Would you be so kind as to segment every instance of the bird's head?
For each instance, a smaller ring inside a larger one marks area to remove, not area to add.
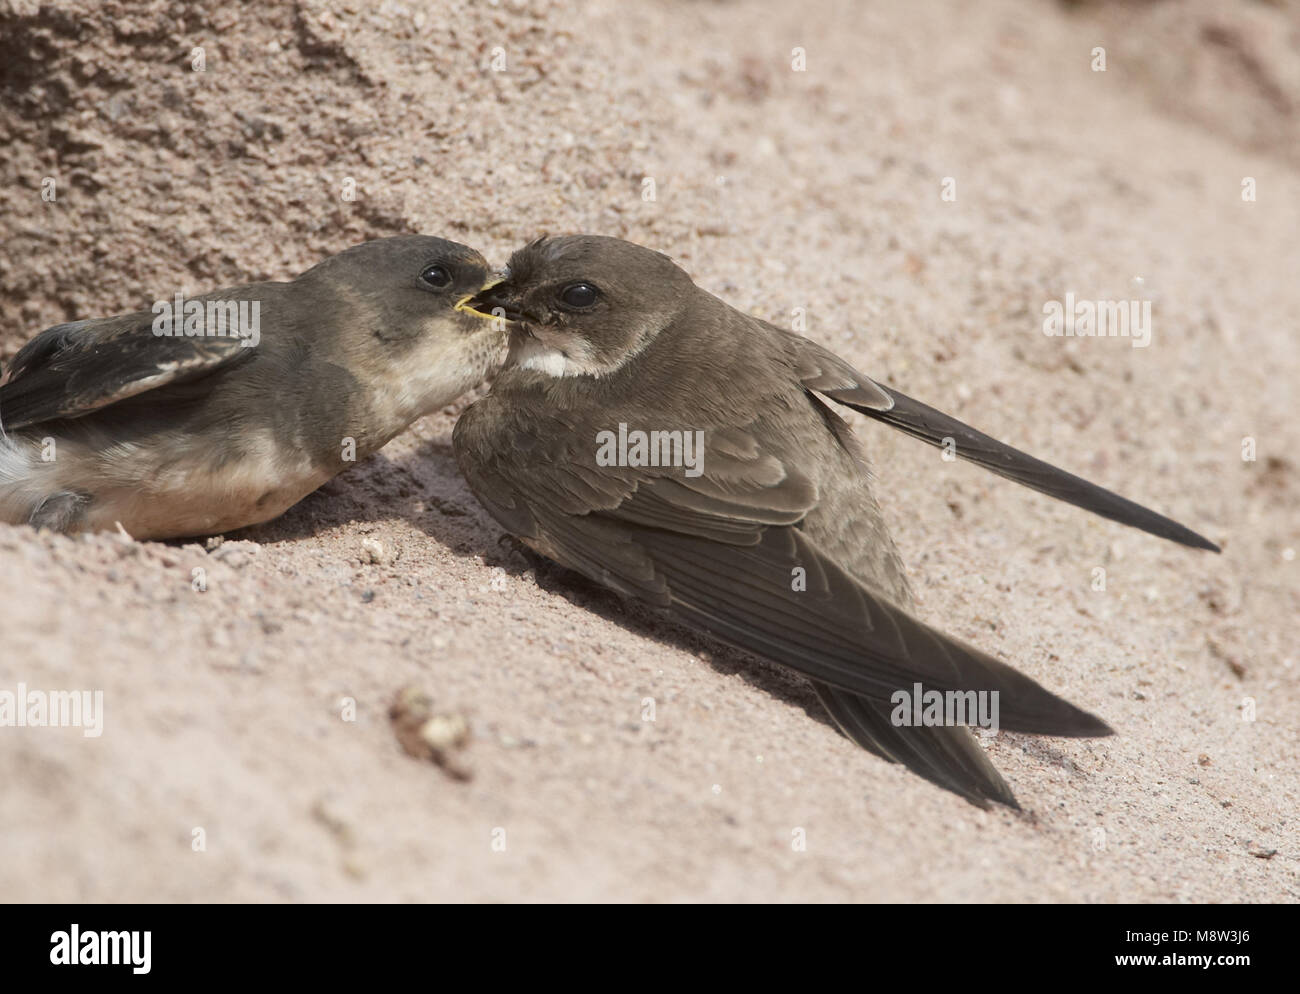
[[[510,353],[506,363],[555,376],[608,375],[643,350],[680,312],[695,286],[687,274],[661,253],[612,237],[578,235],[542,238],[514,253],[500,278],[460,304],[461,309],[483,318],[511,324]]]
[[[311,298],[310,311],[328,311],[338,338],[334,346],[340,362],[368,382],[377,404],[398,420],[412,420],[447,404],[482,380],[500,357],[505,333],[456,306],[482,288],[492,272],[482,254],[464,245],[432,236],[410,235],[373,240],[348,249],[320,263],[296,281]]]

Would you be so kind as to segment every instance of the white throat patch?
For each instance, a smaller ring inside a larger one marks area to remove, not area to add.
[[[515,338],[511,344],[507,364],[523,369],[533,370],[552,377],[576,376],[594,372],[590,365],[565,354],[559,350],[534,338]]]

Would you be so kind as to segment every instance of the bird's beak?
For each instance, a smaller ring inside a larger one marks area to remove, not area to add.
[[[512,289],[501,275],[493,276],[476,294],[464,297],[455,305],[455,309],[488,320],[503,319],[509,321],[521,321],[525,316],[518,308],[513,299]]]

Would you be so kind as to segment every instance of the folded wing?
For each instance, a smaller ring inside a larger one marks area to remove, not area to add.
[[[534,432],[484,414],[495,399],[489,397],[463,415],[454,435],[459,464],[475,495],[502,525],[543,554],[615,590],[665,609],[670,616],[794,669],[822,683],[889,708],[897,691],[911,691],[918,681],[928,690],[997,692],[1001,727],[1009,730],[1056,735],[1108,735],[1107,725],[994,658],[926,626],[859,582],[822,553],[797,524],[817,500],[815,487],[796,470],[756,444],[750,454],[735,444],[735,428],[724,443],[706,432],[705,475],[693,480],[671,469],[599,467],[573,435],[562,430]]]
[[[252,356],[253,350],[241,347],[239,336],[190,337],[154,335],[154,315],[146,311],[118,317],[74,322],[49,328],[32,339],[17,353],[0,386],[0,426],[7,431],[58,419],[74,419],[150,390],[187,383]]]
[[[1027,487],[1118,522],[1185,545],[1218,552],[1220,547],[1184,526],[1130,500],[1018,450],[900,392],[870,379],[842,360],[808,340],[791,335],[791,348],[805,386],[831,399],[937,447],[953,449],[956,455]]]

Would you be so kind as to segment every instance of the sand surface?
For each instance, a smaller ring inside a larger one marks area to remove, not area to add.
[[[998,735],[989,749],[1027,810],[984,812],[860,751],[831,728],[799,680],[623,607],[615,598],[525,562],[478,506],[456,472],[449,437],[459,405],[425,421],[276,521],[215,546],[61,537],[0,525],[0,687],[102,690],[104,730],[0,728],[0,896],[10,900],[1293,901],[1300,897],[1297,597],[1300,158],[1300,14],[1285,4],[830,3],[547,2],[214,4],[106,3],[83,15],[71,4],[0,0],[0,362],[43,327],[233,283],[287,277],[362,239],[416,230],[472,243],[496,262],[537,233],[582,230],[624,236],[670,253],[713,293],[784,326],[803,307],[809,334],[873,375],[1011,442],[1166,512],[1224,544],[1221,557],[1184,549],[1051,502],[876,425],[858,424],[927,621],[995,653],[1111,723],[1119,734],[1094,742]],[[466,781],[402,751],[387,712],[399,689],[414,686],[470,725]],[[1047,338],[1041,329],[1045,301],[1150,299],[1153,340]]]

